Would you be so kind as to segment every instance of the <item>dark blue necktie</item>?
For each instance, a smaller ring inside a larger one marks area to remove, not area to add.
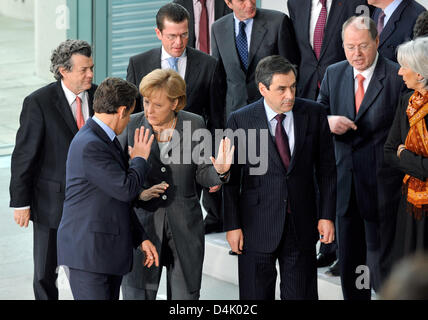
[[[248,45],[246,33],[245,31],[246,25],[242,20],[239,24],[239,33],[236,39],[236,44],[240,59],[246,71],[248,68]]]

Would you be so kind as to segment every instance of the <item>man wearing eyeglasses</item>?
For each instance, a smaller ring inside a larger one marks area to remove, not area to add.
[[[337,171],[337,205],[340,271],[343,295],[345,299],[360,300],[370,300],[372,287],[375,291],[379,288],[386,271],[385,267],[388,263],[389,247],[393,240],[393,230],[400,197],[402,174],[398,171],[387,166],[383,160],[383,151],[385,142],[394,117],[398,101],[405,88],[401,78],[397,73],[400,66],[378,54],[379,38],[375,22],[370,17],[353,17],[348,19],[343,25],[342,32],[343,46],[347,60],[334,64],[327,68],[321,87],[318,99],[327,109],[330,129],[334,136]]]
[[[156,48],[130,58],[127,75],[127,80],[133,83],[138,87],[143,77],[152,71],[159,68],[166,69],[170,68],[178,72],[185,81],[187,86],[186,92],[187,98],[187,104],[184,110],[198,114],[204,117],[207,124],[208,129],[212,130],[223,128],[224,124],[223,116],[225,91],[221,82],[220,83],[219,68],[216,59],[200,51],[187,46],[189,38],[189,23],[190,17],[188,11],[181,5],[174,3],[168,3],[160,8],[156,16],[156,35],[163,45],[159,48]],[[141,99],[137,103],[134,113],[142,110]]]

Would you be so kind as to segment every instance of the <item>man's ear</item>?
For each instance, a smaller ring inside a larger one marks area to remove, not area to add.
[[[227,6],[232,10],[233,10],[232,3],[231,5],[231,0],[224,0]]]
[[[158,38],[158,39],[162,41],[162,31],[160,29],[156,28],[155,29],[156,34]]]
[[[61,67],[60,66],[58,70],[62,77],[63,79],[64,77],[64,76],[68,71],[65,69],[67,68]]]
[[[120,119],[122,119],[126,117],[127,115],[127,107],[125,106],[120,106],[118,109],[117,114],[118,112],[119,118]]]
[[[259,90],[262,96],[266,96],[265,95],[266,90],[268,90],[265,85],[261,82],[260,81],[258,85],[259,89]]]

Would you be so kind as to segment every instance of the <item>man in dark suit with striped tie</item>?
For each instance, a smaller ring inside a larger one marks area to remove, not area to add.
[[[229,131],[231,140],[235,146],[235,160],[231,170],[231,181],[224,186],[225,229],[231,249],[238,254],[240,299],[275,300],[276,268],[276,261],[279,262],[281,282],[281,299],[318,299],[316,263],[316,242],[321,238],[322,243],[331,243],[334,239],[334,226],[336,203],[336,170],[332,137],[325,112],[320,104],[306,99],[295,98],[297,70],[289,61],[280,56],[270,56],[261,60],[256,69],[256,81],[263,98],[232,113],[226,126],[237,134],[243,130],[251,142],[241,141],[243,135],[239,134],[238,142]],[[258,155],[264,164],[265,172],[255,172],[254,154]],[[318,216],[315,190],[314,171],[320,191],[320,211]]]

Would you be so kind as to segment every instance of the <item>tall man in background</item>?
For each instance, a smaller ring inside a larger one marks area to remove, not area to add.
[[[349,0],[345,1],[335,0],[288,0],[288,10],[295,30],[297,30],[296,35],[298,45],[301,56],[300,64],[298,69],[299,73],[297,87],[297,96],[313,100],[317,99],[320,87],[326,68],[332,64],[346,59],[342,46],[341,32],[341,28],[344,22],[350,17],[356,14],[358,6],[367,4],[366,0]],[[336,260],[337,243],[336,241],[329,245],[321,244],[320,251],[317,257],[317,267],[323,267],[328,266]],[[333,275],[338,275],[338,261],[328,271]]]
[[[396,50],[399,45],[413,38],[413,28],[420,13],[427,10],[415,0],[368,0],[368,3],[376,7],[372,17],[377,25],[378,33],[380,37],[379,48],[379,53],[383,56],[397,63]]]
[[[280,55],[297,65],[299,61],[299,53],[292,24],[288,16],[278,11],[256,8],[256,0],[224,0],[233,13],[221,18],[215,22],[212,27],[211,43],[212,55],[217,58],[223,71],[224,77],[221,81],[227,84],[226,99],[226,118],[234,111],[261,98],[258,88],[255,82],[255,73],[256,67],[260,60],[267,56],[274,55]]]
[[[28,227],[29,219],[33,221],[34,278],[33,283],[35,300],[58,300],[58,289],[56,285],[57,273],[57,230],[62,216],[65,188],[67,152],[72,139],[88,118],[93,115],[92,103],[96,86],[92,84],[94,66],[91,47],[87,42],[78,40],[67,40],[59,45],[53,52],[51,58],[51,69],[56,81],[34,92],[25,98],[20,118],[20,126],[17,133],[16,143],[11,160],[10,205],[14,209],[14,220],[22,227]]]

